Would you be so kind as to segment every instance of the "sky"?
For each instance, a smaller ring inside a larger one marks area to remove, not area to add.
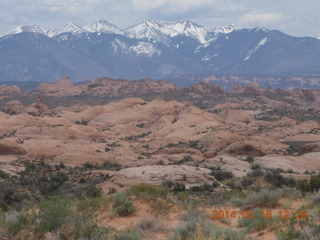
[[[203,0],[0,0],[0,35],[4,34],[14,28],[21,25],[29,25],[36,24],[48,29],[53,29],[60,28],[68,22],[73,22],[81,26],[85,26],[96,20],[104,19],[123,29],[134,25],[146,20],[154,20],[160,22],[169,22],[186,20],[190,20],[203,26],[210,30],[231,24],[235,24],[242,28],[262,27],[279,30],[294,36],[305,36],[320,37],[320,0]]]

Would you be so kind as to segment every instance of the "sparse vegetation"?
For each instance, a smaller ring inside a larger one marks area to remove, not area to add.
[[[126,216],[132,214],[136,211],[136,207],[133,203],[132,200],[127,199],[126,195],[122,192],[117,192],[113,199],[113,209],[115,213],[119,216]]]

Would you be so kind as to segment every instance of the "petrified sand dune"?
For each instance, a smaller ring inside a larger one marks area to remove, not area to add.
[[[266,168],[279,168],[285,170],[285,171],[290,169],[294,171],[299,173],[303,173],[306,171],[320,171],[320,163],[319,165],[320,158],[320,154],[319,152],[315,152],[313,153],[309,153],[299,156],[266,156],[260,157],[255,159],[255,163],[257,163]]]
[[[220,149],[222,149],[237,141],[241,139],[241,135],[237,133],[235,133],[227,131],[214,131],[216,132],[212,132],[208,133],[199,139],[199,141],[198,145],[210,151],[216,151]]]
[[[226,123],[240,122],[247,123],[247,124],[253,121],[255,119],[251,116],[250,116],[248,112],[243,110],[231,110],[228,114],[225,120]]]

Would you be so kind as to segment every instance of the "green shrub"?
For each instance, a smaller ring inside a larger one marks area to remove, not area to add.
[[[253,183],[253,181],[249,178],[246,177],[242,179],[241,182],[241,186],[244,187],[248,187],[252,185]]]
[[[260,177],[264,176],[264,171],[260,169],[254,169],[254,170],[248,173],[247,176],[250,177]]]
[[[171,235],[169,239],[172,240],[185,240],[194,239],[195,235],[195,231],[197,227],[201,229],[203,236],[204,236],[208,237],[210,234],[212,230],[212,225],[201,219],[192,219],[194,220],[188,222],[184,225],[176,227],[174,231],[174,234]]]
[[[253,240],[253,238],[248,236],[243,232],[241,231],[237,231],[229,228],[223,229],[218,228],[213,230],[213,234],[214,238],[209,238],[208,240],[245,240]],[[194,240],[196,240],[195,238]]]
[[[245,161],[251,164],[252,163],[254,162],[254,158],[250,157],[248,157],[243,161]]]
[[[117,192],[113,199],[114,203],[113,204],[113,209],[115,213],[119,216],[126,216],[132,214],[136,211],[136,208],[132,201],[127,199],[127,198],[123,192]]]
[[[35,222],[35,218],[33,215],[23,212],[18,213],[17,211],[10,211],[7,215],[6,224],[10,233],[13,234],[15,234],[19,232],[23,229],[31,229]]]
[[[154,200],[160,197],[161,198],[166,198],[168,195],[170,191],[171,190],[167,187],[163,186],[156,186],[148,184],[143,184],[145,183],[137,185],[131,187],[128,191],[128,194],[133,195],[139,198],[146,200]]]
[[[0,178],[7,179],[11,178],[10,177],[10,175],[2,170],[0,170]]]
[[[93,198],[97,198],[102,197],[103,193],[102,189],[93,184],[88,184],[90,185],[83,185],[72,189],[68,192],[70,193],[74,196],[79,199]]]
[[[253,170],[261,169],[261,166],[258,164],[253,164],[251,167],[252,171]]]
[[[39,203],[39,207],[40,213],[38,217],[39,224],[36,227],[36,231],[41,233],[45,233],[51,231],[55,231],[57,230],[64,225],[74,220],[75,218],[75,212],[71,209],[72,199],[66,198],[57,197],[47,201],[42,201]]]
[[[140,233],[134,232],[123,232],[121,233],[117,233],[115,236],[115,240],[140,240],[141,238],[139,234]]]
[[[232,178],[234,175],[233,173],[229,171],[226,171],[219,169],[215,170],[213,170],[211,171],[211,175],[213,175],[216,179],[216,180],[220,181],[224,181],[223,180]]]
[[[260,231],[268,227],[268,226],[274,219],[274,217],[269,219],[264,216],[264,219],[262,215],[262,210],[258,208],[255,208],[253,212],[254,218],[251,219],[247,218],[240,218],[238,221],[238,225],[241,227],[245,227],[247,232]]]
[[[278,202],[281,196],[281,191],[277,190],[273,190],[273,191],[265,189],[264,189],[259,192],[254,192],[248,195],[247,199],[247,203],[251,205],[262,207],[274,207]]]
[[[211,185],[207,183],[202,184],[204,185],[198,185],[192,186],[191,185],[190,190],[195,192],[204,191],[213,191],[213,188],[220,185],[219,184],[218,182],[217,182],[215,182]]]
[[[272,190],[264,189],[258,192],[252,192],[250,193],[244,198],[235,197],[230,200],[233,205],[237,207],[247,206],[247,205],[259,207],[273,207],[277,204],[279,199],[281,198],[282,194],[281,190]]]
[[[176,182],[175,184],[174,182],[173,189],[171,189],[175,192],[182,192],[186,190],[186,188],[185,184]]]
[[[3,210],[0,208],[0,226],[3,226],[5,222],[6,218]]]
[[[78,215],[71,227],[75,226],[74,227],[73,233],[70,234],[74,236],[75,237],[71,239],[97,239],[95,240],[104,239],[108,239],[108,233],[109,233],[108,229],[103,227],[99,227],[93,220],[92,216],[87,214],[81,214],[83,215]]]

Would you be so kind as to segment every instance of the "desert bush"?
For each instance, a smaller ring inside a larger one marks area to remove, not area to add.
[[[2,170],[0,170],[0,178],[7,179],[11,178],[10,177],[10,175]]]
[[[108,239],[109,230],[106,228],[98,226],[93,220],[93,218],[90,214],[84,213],[80,215],[79,215],[75,218],[74,222],[71,227],[75,228],[72,231],[74,232],[69,235],[73,236],[73,239],[88,239],[97,240]]]
[[[166,230],[166,228],[164,224],[163,224],[159,218],[148,218],[145,216],[140,219],[138,224],[137,227],[142,230],[146,230],[154,232],[162,231]]]
[[[244,187],[248,187],[252,185],[253,184],[253,180],[252,180],[249,178],[246,177],[242,179],[241,182],[241,186]]]
[[[100,197],[96,197],[98,198],[92,198],[78,199],[75,204],[78,211],[90,211],[94,212],[101,208],[102,206],[106,206],[108,205],[108,201],[106,198]]]
[[[205,211],[195,208],[196,209],[191,209],[185,213],[180,216],[180,220],[185,221],[191,221],[195,219],[205,219],[207,215]]]
[[[275,206],[282,195],[280,194],[282,194],[281,190],[272,190],[264,189],[258,192],[252,192],[248,194],[245,198],[234,197],[230,199],[230,201],[234,206],[239,207],[250,205],[250,206],[263,207],[271,207]]]
[[[109,195],[113,194],[117,192],[117,189],[116,189],[112,187],[110,189],[109,187],[108,194]]]
[[[35,222],[35,217],[32,215],[25,212],[18,212],[14,210],[7,213],[6,222],[6,224],[10,234],[13,235],[17,234],[19,232],[24,229],[31,229]]]
[[[93,184],[87,184],[89,185],[84,185],[77,187],[71,188],[73,189],[68,190],[68,193],[72,194],[75,198],[79,199],[96,198],[102,197],[103,193],[102,189]]]
[[[261,169],[261,166],[258,164],[253,164],[251,167],[252,171],[253,170]]]
[[[214,237],[207,240],[254,240],[254,238],[248,236],[242,231],[240,231],[234,230],[230,228],[222,229],[218,228],[213,230],[213,234],[211,235]]]
[[[305,180],[298,181],[295,186],[298,189],[304,193],[308,192],[312,192],[317,191],[320,189],[320,175],[312,175],[309,181]]]
[[[302,192],[300,190],[293,188],[285,186],[279,190],[281,190],[281,193],[282,197],[290,198],[294,199],[298,199],[303,197]]]
[[[273,186],[278,187],[289,186],[291,187],[295,185],[296,183],[297,182],[293,179],[291,178],[287,178],[283,177],[280,173],[283,171],[280,169],[274,169],[270,170],[266,173],[265,178],[266,181],[272,183]]]
[[[262,210],[258,208],[257,208],[253,210],[254,219],[253,217],[252,219],[246,218],[240,218],[238,221],[238,225],[241,227],[245,227],[245,229],[247,232],[260,231],[268,227],[272,222],[275,218],[269,218],[271,219],[263,218],[262,215]]]
[[[276,205],[281,196],[281,191],[277,190],[269,191],[271,190],[264,189],[259,192],[254,192],[248,195],[247,200],[247,204],[254,205],[252,206],[267,207],[272,207]]]
[[[177,165],[180,165],[185,163],[194,161],[194,159],[189,155],[184,156],[181,160],[180,160],[173,162]]]
[[[213,170],[211,171],[211,175],[213,175],[216,179],[216,180],[220,181],[224,181],[223,180],[232,178],[235,175],[232,172],[219,169],[215,170]]]
[[[182,192],[186,190],[186,188],[185,184],[177,182],[175,182],[173,186],[173,192]]]
[[[254,158],[250,157],[248,157],[245,159],[243,160],[251,164],[252,163],[254,162]]]
[[[75,212],[71,209],[72,199],[68,198],[57,197],[47,201],[40,201],[39,206],[40,213],[37,217],[39,223],[36,226],[36,231],[42,233],[50,232],[55,231],[62,227],[62,226],[71,222],[75,219]]]
[[[260,177],[264,176],[264,171],[260,169],[254,169],[254,170],[248,173],[247,176],[250,177]]]
[[[130,195],[133,195],[139,198],[146,200],[154,200],[160,197],[161,198],[166,198],[168,195],[170,191],[171,190],[167,187],[163,186],[156,186],[148,184],[141,184],[133,186],[126,192]]]
[[[166,215],[169,211],[173,204],[172,199],[170,198],[160,199],[162,198],[158,198],[151,202],[151,208],[154,214],[159,215]]]
[[[202,185],[198,185],[192,186],[191,185],[190,190],[195,192],[204,191],[213,191],[213,188],[220,186],[221,185],[217,182],[215,182],[212,184],[205,183]]]
[[[206,236],[204,237],[209,237],[212,230],[212,225],[201,219],[193,219],[192,221],[188,222],[184,225],[176,227],[173,234],[168,238],[171,240],[184,240],[195,239],[195,234],[196,228],[201,229],[202,235]]]
[[[0,226],[3,226],[5,222],[6,218],[3,210],[0,208]]]
[[[132,201],[128,199],[127,198],[123,192],[120,192],[116,193],[113,199],[113,209],[115,213],[119,216],[126,216],[132,214],[136,211],[136,208]]]
[[[141,238],[139,234],[139,233],[132,231],[128,231],[130,232],[124,232],[118,233],[116,234],[114,239],[117,240],[140,240]]]

